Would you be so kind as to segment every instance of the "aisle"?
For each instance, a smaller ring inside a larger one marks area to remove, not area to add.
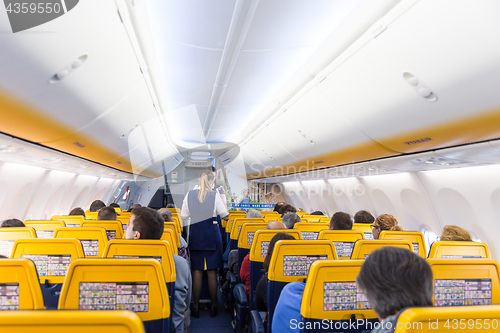
[[[223,303],[222,298],[219,291],[218,311],[219,311],[218,316],[214,318],[210,318],[210,310],[200,310],[200,318],[196,319],[191,317],[190,333],[234,333],[231,324],[231,314],[225,311]]]

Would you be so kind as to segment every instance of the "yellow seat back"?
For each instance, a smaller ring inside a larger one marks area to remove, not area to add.
[[[423,257],[427,259],[427,252],[425,246],[424,236],[421,232],[413,231],[381,231],[380,236],[379,234],[379,239],[388,240],[407,240],[411,242],[413,246],[413,251]]]
[[[372,228],[371,229],[372,224],[366,223],[353,223],[352,231],[353,230],[361,231],[364,233],[365,239],[370,240],[372,240],[373,239]]]
[[[51,284],[58,283],[63,283],[68,269],[71,263],[75,260],[80,258],[84,258],[84,253],[81,243],[76,239],[64,239],[20,239],[15,242],[12,257],[29,259],[33,261],[37,270],[40,283],[45,283],[46,281]]]
[[[250,251],[249,257],[250,261],[260,262],[264,262],[267,252],[269,244],[271,240],[277,233],[282,232],[292,235],[296,240],[301,240],[302,238],[300,231],[293,229],[281,229],[279,230],[258,230],[255,232]]]
[[[107,259],[82,259],[74,261],[70,266],[60,294],[58,310],[130,310],[135,312],[145,321],[161,320],[170,317],[170,304],[161,264],[155,259]]]
[[[183,230],[183,226],[181,222],[179,221],[181,221],[180,218],[174,217],[172,217],[173,221],[175,222],[177,226],[181,233]]]
[[[24,222],[26,227],[34,228],[37,236],[37,238],[53,238],[54,230],[61,227],[66,227],[65,222],[60,220],[28,220]]]
[[[117,219],[122,225],[123,233],[125,234],[127,227],[127,225],[130,219],[130,217],[128,217],[118,216]]]
[[[121,222],[117,220],[100,220],[92,221],[85,220],[81,225],[81,227],[101,227],[105,229],[107,234],[108,240],[115,239],[124,239],[124,234]]]
[[[64,228],[57,228],[54,234],[54,238],[74,238],[80,240],[86,257],[102,257],[104,250],[106,244],[108,240],[107,234],[105,229],[101,227],[97,227],[89,228],[91,227],[81,228]]]
[[[433,271],[434,283],[434,306],[481,305],[500,304],[500,284],[499,280],[500,266],[496,260],[484,259],[427,259]]]
[[[57,216],[53,216],[49,219],[53,220],[57,220],[64,221],[66,225],[66,227],[79,227],[81,223],[85,220],[85,217],[84,217],[80,215],[65,215],[59,216],[55,215]]]
[[[279,215],[279,213],[275,211],[260,211],[261,214],[264,219],[267,215]]]
[[[230,237],[230,239],[235,240],[237,240],[241,231],[241,228],[243,224],[248,222],[253,223],[265,223],[265,219],[263,218],[236,218],[234,221],[233,226],[231,230]]]
[[[264,216],[265,222],[279,221],[277,220],[282,217],[281,216],[279,213],[275,212],[274,213],[276,214],[267,214]]]
[[[166,241],[171,245],[172,253],[177,255],[178,253],[178,249],[176,245],[177,243],[176,239],[175,235],[176,236],[172,230],[167,228],[164,228],[164,231],[161,240],[165,240]]]
[[[178,249],[180,246],[180,235],[179,237],[180,231],[177,224],[174,222],[164,222],[164,227],[173,231],[175,240],[175,245]]]
[[[387,246],[392,246],[404,248],[413,251],[413,245],[410,241],[396,240],[358,240],[355,244],[352,252],[351,259],[366,259],[371,252],[377,249]]]
[[[299,217],[305,222],[313,223],[320,222],[320,219],[324,218],[328,218],[328,216],[324,215],[304,215]]]
[[[7,257],[11,257],[13,248],[14,246],[15,240],[19,239],[28,238],[37,238],[36,234],[34,229],[30,227],[22,227],[18,228],[14,227],[9,227],[7,228],[0,228],[0,254]]]
[[[97,220],[98,216],[98,212],[92,212],[86,211],[85,214],[85,219],[88,220]]]
[[[65,311],[49,310],[47,311],[28,311],[0,312],[0,331],[3,333],[28,333],[32,332],[43,333],[86,333],[90,332],[95,333],[145,333],[143,324],[140,317],[136,314],[128,311],[102,311],[98,312],[92,311],[67,310]]]
[[[235,218],[243,218],[246,216],[247,212],[243,211],[230,211],[229,214],[228,219],[227,221],[223,220],[222,219],[223,226],[225,229],[226,233],[230,233]]]
[[[317,260],[337,260],[336,252],[333,243],[327,240],[280,240],[275,244],[270,263],[268,275],[269,281],[290,282],[297,282],[307,278],[311,264]]]
[[[490,252],[487,244],[479,242],[459,241],[437,241],[432,244],[429,254],[429,258],[449,258],[453,259],[464,258],[491,258]]]
[[[309,320],[349,320],[351,315],[355,315],[357,319],[374,319],[378,317],[372,309],[366,297],[356,286],[356,278],[364,261],[362,260],[328,260],[324,260],[313,262],[310,269],[301,303],[301,315]]]
[[[122,211],[120,207],[113,207],[116,213],[121,213]]]
[[[115,239],[109,241],[106,245],[103,257],[106,258],[134,259],[152,258],[158,260],[162,266],[165,278],[165,282],[168,283],[175,282],[176,276],[175,265],[173,257],[171,244],[163,240],[133,240]]]
[[[352,252],[356,241],[364,239],[364,233],[360,231],[344,230],[321,230],[318,236],[318,240],[326,239],[332,241],[336,249],[338,259],[345,260],[351,258]]]
[[[265,229],[269,223],[256,223],[248,222],[250,223],[245,223],[242,225],[240,235],[238,239],[238,248],[250,249],[254,238],[255,232],[258,230],[265,230]]]
[[[44,309],[44,305],[43,298],[35,266],[31,260],[27,259],[4,259],[0,261],[0,287],[2,291],[0,294],[0,313],[6,313],[2,310],[40,310]],[[4,332],[1,326],[4,320],[0,319],[0,332]]]
[[[307,223],[302,222],[294,224],[294,229],[295,229],[299,230],[302,234],[302,238],[305,240],[314,240],[318,239],[318,234],[319,236],[320,231],[329,229],[329,224],[323,223]]]
[[[491,305],[489,306],[428,307],[408,308],[399,314],[396,326],[395,333],[429,333],[458,331],[461,332],[465,331],[480,332],[490,332],[497,331],[500,326],[500,305]]]

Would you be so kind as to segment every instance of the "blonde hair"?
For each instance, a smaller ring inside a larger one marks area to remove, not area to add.
[[[378,226],[381,230],[381,231],[385,230],[394,231],[403,231],[403,227],[402,229],[398,224],[398,222],[394,216],[389,214],[382,214],[375,219],[374,224]]]
[[[203,171],[200,177],[199,184],[199,190],[198,199],[200,203],[203,203],[208,192],[211,191],[211,187],[210,183],[214,178],[214,176],[211,170],[206,170],[204,171]]]
[[[464,229],[460,227],[453,225],[446,225],[443,229],[440,239],[442,241],[472,241],[472,239],[470,233]]]

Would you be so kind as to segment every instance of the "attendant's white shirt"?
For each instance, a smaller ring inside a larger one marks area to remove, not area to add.
[[[213,218],[220,214],[221,218],[222,218],[229,215],[223,202],[219,194],[217,193],[215,197],[215,203],[214,207]],[[189,192],[188,192],[183,201],[182,207],[181,210],[181,219],[185,220],[186,219],[190,216],[190,213],[187,201],[188,199]],[[196,187],[195,190],[197,189]]]

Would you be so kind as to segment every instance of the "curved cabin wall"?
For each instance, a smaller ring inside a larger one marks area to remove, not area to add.
[[[99,198],[108,204],[111,199],[114,191],[122,184],[121,180],[84,175],[12,163],[0,162],[0,221],[10,218],[16,218],[21,220],[36,219],[49,219],[54,215],[67,215],[72,208],[79,207],[88,210],[92,201]]]
[[[444,226],[449,224],[456,225],[466,229],[483,241],[487,243],[494,259],[500,258],[500,247],[496,245],[500,234],[500,165],[494,165],[418,172],[409,172],[361,177],[356,177],[318,181],[287,182],[283,183],[285,196],[288,202],[299,208],[303,208],[310,212],[317,210],[326,211],[330,217],[337,211],[343,211],[352,215],[362,209],[370,211],[375,217],[385,213],[394,215],[405,230],[432,231],[439,237]],[[315,195],[322,192],[321,200]]]

